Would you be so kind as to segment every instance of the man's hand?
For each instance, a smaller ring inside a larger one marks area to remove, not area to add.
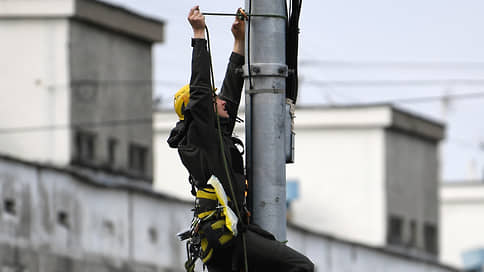
[[[245,40],[245,21],[240,19],[237,17],[236,17],[231,29],[233,35],[235,40],[241,40],[241,41]]]
[[[188,20],[189,22],[192,27],[194,34],[194,38],[205,38],[205,19],[204,15],[200,12],[199,7],[198,5],[190,9],[190,11],[188,15]]]
[[[234,22],[232,25],[231,30],[234,37],[234,45],[233,52],[237,53],[241,55],[244,55],[245,51],[245,21],[240,19],[236,17]]]

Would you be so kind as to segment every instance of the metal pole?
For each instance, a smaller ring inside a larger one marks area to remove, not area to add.
[[[285,80],[287,76],[287,67],[285,59],[285,33],[286,21],[280,17],[251,17],[250,22],[250,32],[246,38],[246,63],[244,71],[246,78],[246,134],[247,154],[246,161],[251,195],[250,197],[253,217],[252,221],[274,234],[279,241],[286,240],[286,214],[285,125],[286,110],[285,105]],[[272,14],[285,16],[285,0],[246,0],[246,11],[256,14]],[[250,63],[250,79],[248,68]]]

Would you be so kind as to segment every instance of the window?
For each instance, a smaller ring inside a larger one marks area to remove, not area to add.
[[[156,244],[158,241],[158,233],[156,229],[157,228],[151,227],[148,229],[148,233],[149,239],[150,240],[152,244]]]
[[[4,200],[4,211],[8,214],[12,215],[16,215],[17,211],[16,210],[15,200],[10,198],[8,198]]]
[[[387,234],[387,241],[389,244],[396,245],[400,245],[402,244],[403,224],[403,219],[399,217],[394,215],[390,215],[389,218]]]
[[[140,173],[145,173],[146,170],[147,156],[148,151],[147,148],[140,145],[134,144],[130,144],[129,149],[129,167],[130,169]]]
[[[437,228],[432,224],[426,223],[424,226],[424,232],[425,250],[430,253],[434,254],[438,254]]]
[[[110,166],[114,166],[116,161],[116,150],[118,143],[116,139],[112,138],[111,137],[108,141],[107,148],[109,149],[107,150],[108,156],[108,165]]]
[[[115,226],[113,222],[114,221],[108,220],[104,220],[103,223],[103,234],[105,235],[114,236],[115,234]]]
[[[408,245],[410,247],[415,247],[417,240],[417,225],[415,220],[412,220],[410,223],[410,235]]]
[[[93,161],[95,158],[95,138],[96,138],[95,134],[91,132],[81,131],[76,131],[75,134],[75,155],[78,160],[86,162],[87,161]]]
[[[57,223],[62,226],[68,229],[70,227],[69,220],[69,216],[67,212],[65,211],[58,211],[57,216]]]

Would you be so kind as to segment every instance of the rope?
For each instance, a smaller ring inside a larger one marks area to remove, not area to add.
[[[226,174],[228,180],[233,202],[234,203],[238,219],[241,223],[242,218],[241,217],[240,212],[235,194],[229,169],[225,153],[222,134],[220,122],[220,118],[218,114],[218,110],[215,105],[215,112],[217,123],[218,130],[218,134],[223,161]],[[212,88],[214,88],[215,81],[214,78],[211,51],[209,33],[208,28],[206,25],[205,29],[207,37],[207,41],[209,57],[211,76]],[[245,232],[242,232],[242,236],[244,255],[244,260],[245,272],[248,272],[247,250],[246,245]],[[215,95],[213,95],[214,103],[215,101]]]
[[[252,17],[247,17],[248,24],[247,29],[247,66],[248,74],[249,90],[252,90],[253,88],[253,84],[251,71],[250,58],[250,40],[251,20],[250,18]],[[252,9],[252,4],[251,6],[252,1],[250,0],[249,1],[249,13],[251,13]]]
[[[206,12],[201,13],[204,15],[215,16],[236,16],[240,19],[244,19],[247,20],[251,17],[257,17],[274,18],[278,18],[282,19],[287,20],[287,16],[275,14],[251,14],[250,11],[247,13],[241,9],[238,10],[242,10],[242,12],[232,13],[214,13],[210,12],[204,13]]]

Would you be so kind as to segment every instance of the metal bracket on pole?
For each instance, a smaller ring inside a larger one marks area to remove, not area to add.
[[[260,89],[246,90],[245,93],[248,94],[253,94],[268,93],[279,94],[283,94],[285,93],[285,89],[281,89],[276,88],[272,89]]]
[[[250,67],[251,71],[250,76],[253,77],[271,76],[272,77],[287,77],[288,75],[288,67],[286,64],[266,63],[251,63]],[[243,76],[247,78],[249,75],[248,70],[248,66],[244,64],[243,69]]]
[[[290,99],[286,97],[286,118],[285,123],[286,121],[285,139],[286,163],[294,163],[295,137],[294,121],[295,117],[295,106],[294,102]]]

